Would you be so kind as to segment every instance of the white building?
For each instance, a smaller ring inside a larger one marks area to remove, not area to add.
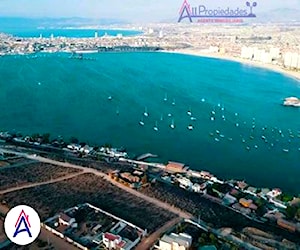
[[[272,59],[279,59],[281,57],[280,50],[279,48],[270,48],[270,55]]]
[[[126,244],[126,242],[122,240],[121,236],[112,234],[113,233],[104,233],[102,237],[103,241],[103,243],[106,247],[108,249],[118,249],[122,250]]]
[[[181,178],[179,178],[177,179],[180,184],[186,187],[192,187],[193,184],[190,179],[189,179],[185,177]]]
[[[169,235],[165,235],[160,239],[159,244],[159,248],[157,249],[164,250],[185,250],[189,249],[192,243],[192,238],[190,235],[183,233],[178,234],[172,233]]]
[[[242,47],[241,54],[241,58],[246,59],[252,59],[254,55],[254,49],[250,47]]]

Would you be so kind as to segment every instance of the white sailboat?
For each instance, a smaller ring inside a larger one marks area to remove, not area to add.
[[[144,126],[145,124],[143,120],[143,119],[142,117],[139,123],[141,126]]]
[[[165,103],[168,99],[167,96],[167,94],[166,92],[164,99]]]
[[[172,104],[174,107],[176,105],[175,100],[174,98]]]
[[[172,123],[170,125],[171,129],[174,129],[175,128],[174,119],[172,119]]]
[[[144,116],[147,117],[149,116],[147,109],[147,107],[145,107]]]
[[[187,130],[193,130],[194,127],[191,125],[190,124],[187,128],[189,129]]]
[[[161,114],[160,120],[163,121],[163,114]]]
[[[157,120],[155,123],[155,126],[152,128],[156,131],[160,130],[158,128]]]
[[[110,96],[109,95],[108,100],[112,100],[112,96]]]
[[[191,106],[187,112],[187,115],[191,116],[192,115]]]

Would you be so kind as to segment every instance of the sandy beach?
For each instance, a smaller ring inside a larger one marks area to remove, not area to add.
[[[214,58],[218,59],[234,61],[252,66],[257,67],[259,67],[278,72],[292,78],[296,79],[299,83],[300,85],[300,72],[298,71],[292,71],[284,68],[279,65],[270,64],[266,64],[254,61],[252,61],[224,54],[210,53],[199,50],[193,49],[177,49],[179,50],[169,51],[163,51],[169,53],[174,53],[190,55],[197,56]]]

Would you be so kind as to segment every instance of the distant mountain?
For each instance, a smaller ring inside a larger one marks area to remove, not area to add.
[[[47,28],[61,28],[72,27],[76,28],[77,27],[103,25],[122,24],[126,24],[127,22],[123,20],[115,19],[100,19],[82,18],[78,17],[64,18],[34,18],[14,17],[0,17],[0,25],[1,29],[17,29],[36,28],[40,27]]]
[[[261,13],[256,13],[257,15],[256,21],[269,22],[289,22],[300,21],[300,9],[293,9],[287,8],[283,8],[281,9],[275,9],[267,12]]]

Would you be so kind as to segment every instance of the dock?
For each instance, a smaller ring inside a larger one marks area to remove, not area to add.
[[[159,156],[154,154],[148,153],[143,154],[141,155],[136,158],[138,161],[142,161],[148,158],[156,158]]]

